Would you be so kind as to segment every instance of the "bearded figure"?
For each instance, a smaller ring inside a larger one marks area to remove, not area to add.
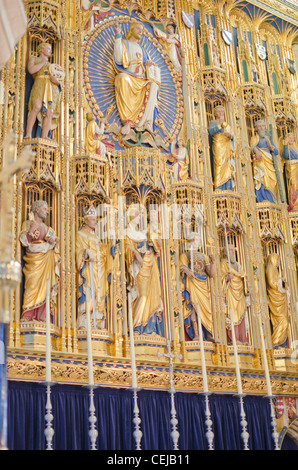
[[[26,252],[23,258],[25,265],[23,269],[25,280],[24,296],[21,321],[46,321],[46,304],[47,280],[49,280],[50,288],[50,304],[52,313],[54,307],[60,275],[59,269],[60,257],[58,249],[58,239],[53,229],[45,223],[49,211],[47,202],[42,200],[36,200],[32,206],[32,211],[30,220],[24,222],[20,236],[20,241]]]
[[[262,120],[258,120],[255,125],[256,134],[252,137],[251,144],[251,150],[253,157],[253,174],[255,185],[256,202],[268,201],[274,203],[277,201],[278,185],[273,160],[273,154],[278,156],[278,149],[269,139],[266,134],[265,122]]]
[[[116,102],[121,121],[123,126],[120,133],[127,136],[132,128],[143,131],[146,130],[153,132],[154,122],[157,116],[157,100],[159,89],[160,78],[159,69],[150,58],[145,50],[141,47],[139,43],[143,33],[143,24],[135,22],[131,24],[125,39],[122,38],[121,25],[116,21],[115,26],[114,62],[117,72],[115,80],[115,90]]]

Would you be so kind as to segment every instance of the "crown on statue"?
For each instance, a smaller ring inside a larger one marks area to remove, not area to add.
[[[97,217],[97,213],[95,208],[93,205],[91,206],[87,209],[86,208],[84,218],[93,217]]]

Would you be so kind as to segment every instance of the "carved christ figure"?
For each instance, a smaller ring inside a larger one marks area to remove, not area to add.
[[[153,132],[154,122],[157,116],[157,99],[160,81],[159,70],[150,58],[145,50],[139,44],[144,28],[142,24],[136,22],[131,24],[125,39],[122,38],[121,25],[116,21],[115,26],[114,61],[118,73],[115,79],[115,88],[116,102],[121,121],[123,126],[120,132],[124,135],[128,135],[132,127],[138,130],[146,130]]]

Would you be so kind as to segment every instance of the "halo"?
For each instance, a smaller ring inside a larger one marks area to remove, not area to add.
[[[84,75],[84,84],[87,101],[96,119],[100,119],[100,111],[107,119],[108,125],[112,124],[121,127],[121,123],[117,108],[115,97],[114,82],[116,74],[113,61],[113,52],[115,33],[114,27],[115,15],[101,21],[96,26],[85,38],[83,67]],[[158,126],[157,133],[163,139],[177,135],[181,128],[183,120],[183,97],[180,83],[170,60],[161,45],[149,30],[150,26],[143,23],[144,29],[140,43],[146,50],[151,58],[161,70],[161,84],[158,99],[159,120],[163,123],[162,128]],[[135,18],[119,15],[117,19],[122,27],[123,38],[125,37],[131,24],[135,22]]]

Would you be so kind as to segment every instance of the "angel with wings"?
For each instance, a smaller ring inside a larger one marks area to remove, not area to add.
[[[175,30],[173,25],[170,24],[166,26],[166,32],[161,31],[160,29],[154,26],[153,28],[155,36],[162,42],[176,71],[180,74],[182,73],[182,65],[181,56],[179,48],[181,47],[181,43],[178,34],[175,33]]]

